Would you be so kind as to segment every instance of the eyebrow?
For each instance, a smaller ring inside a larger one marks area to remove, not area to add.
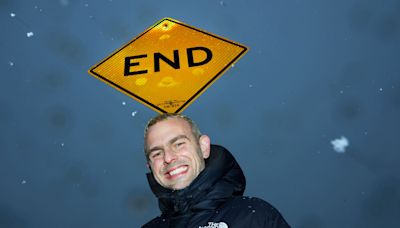
[[[157,146],[154,147],[149,150],[148,149],[147,155],[149,155],[153,152],[158,150],[162,150],[162,148]]]
[[[172,144],[181,139],[186,139],[190,141],[190,139],[185,135],[179,135],[175,137],[168,141],[170,142],[167,143]],[[155,146],[153,147],[149,150],[147,154],[149,155],[153,152],[158,150],[162,150],[162,147],[158,146]]]
[[[190,141],[190,139],[185,135],[179,135],[173,138],[169,141],[169,144],[172,144],[181,139],[186,139]]]

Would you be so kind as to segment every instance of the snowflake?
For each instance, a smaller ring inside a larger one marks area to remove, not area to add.
[[[341,138],[332,140],[331,143],[333,145],[333,149],[338,153],[345,153],[346,151],[346,147],[349,146],[349,142],[348,139],[342,136]]]

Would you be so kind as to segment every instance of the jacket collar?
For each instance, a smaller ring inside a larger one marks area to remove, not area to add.
[[[200,210],[215,209],[229,198],[233,196],[239,196],[243,195],[246,183],[244,175],[239,165],[230,152],[221,146],[211,145],[211,150],[210,157],[206,160],[206,164],[205,168],[193,182],[186,188],[179,190],[173,190],[162,187],[154,178],[151,172],[146,174],[150,186],[153,192],[159,200],[159,206],[162,213],[167,216],[177,216],[192,211],[192,212]]]

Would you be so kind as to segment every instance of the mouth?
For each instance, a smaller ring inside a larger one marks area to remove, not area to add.
[[[188,166],[186,165],[180,165],[182,166],[178,166],[171,169],[166,172],[165,175],[167,179],[174,179],[183,175],[187,173],[188,169]]]

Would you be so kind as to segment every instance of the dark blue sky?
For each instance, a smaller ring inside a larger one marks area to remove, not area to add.
[[[251,50],[183,112],[194,119],[214,143],[227,147],[235,156],[243,168],[248,182],[246,195],[261,197],[276,206],[292,226],[301,228],[338,227],[393,227],[400,222],[400,170],[399,139],[400,119],[400,4],[399,0],[278,1],[270,0],[248,1],[169,1],[103,0],[99,1],[55,0],[20,1],[0,0],[0,70],[1,74],[0,93],[0,227],[138,227],[158,214],[157,203],[148,186],[145,176],[147,170],[142,150],[142,135],[144,124],[156,113],[88,74],[88,69],[162,18],[170,17],[246,45]],[[343,136],[350,142],[344,153],[336,152],[330,142]]]

